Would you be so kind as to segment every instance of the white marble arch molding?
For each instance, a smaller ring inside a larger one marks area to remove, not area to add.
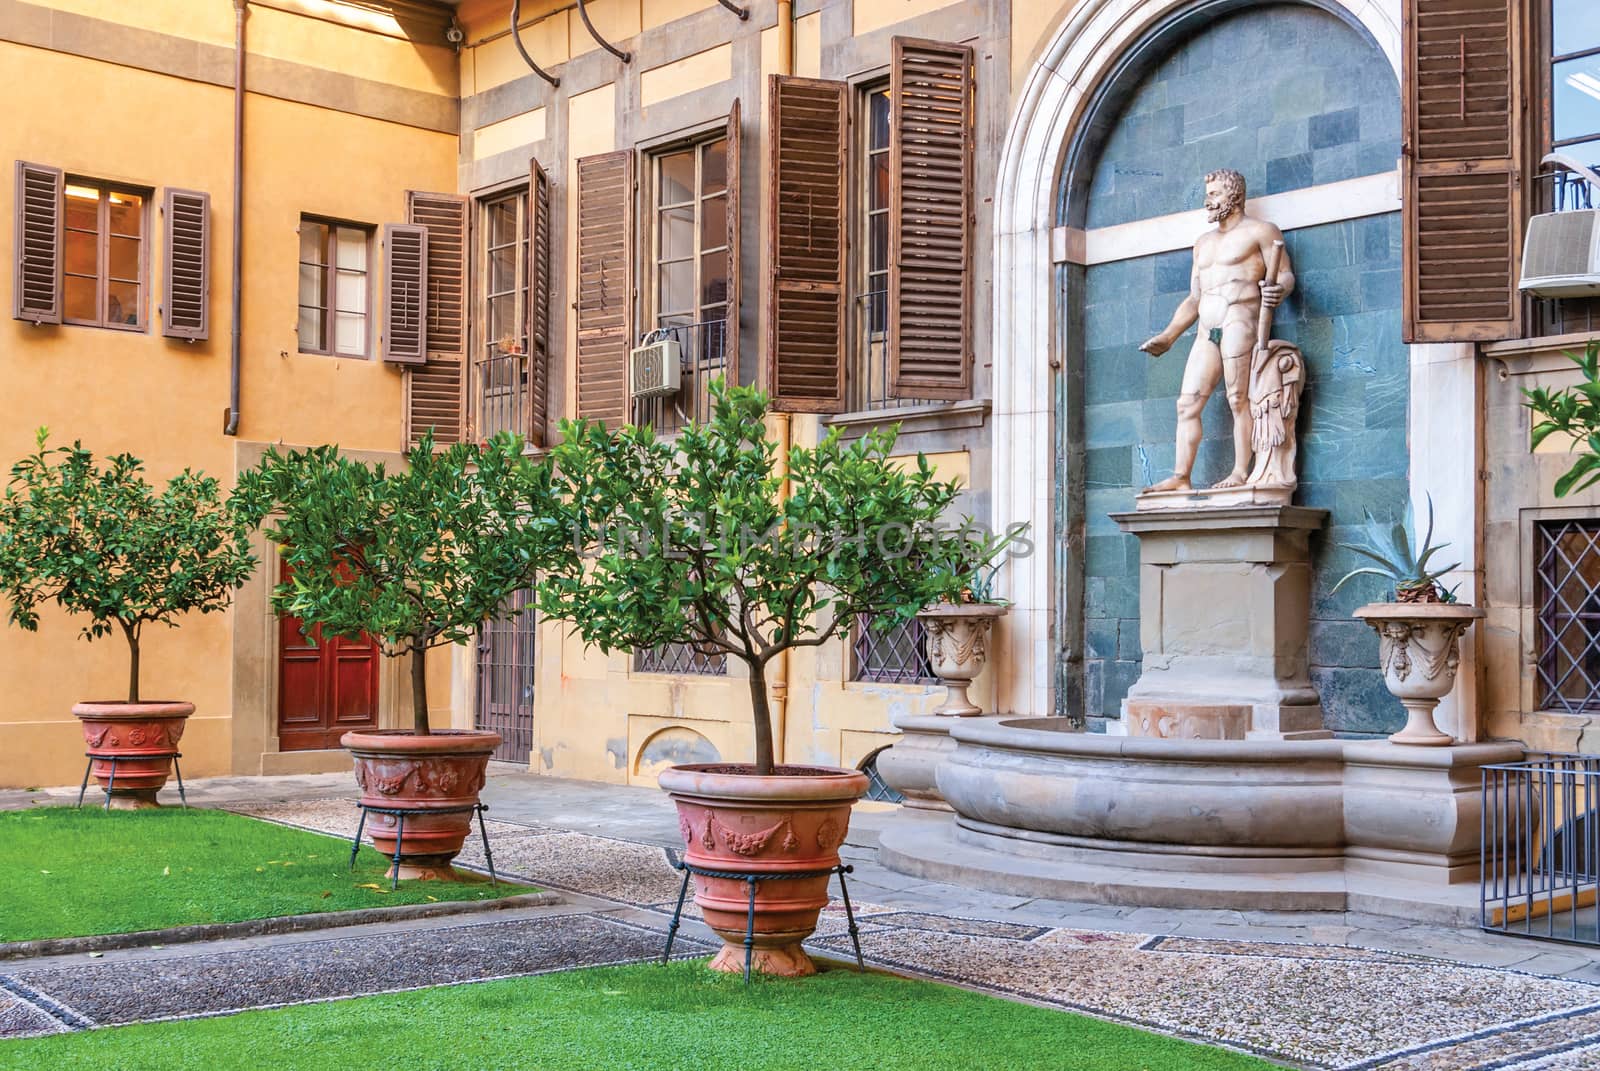
[[[1051,256],[1050,232],[1056,224],[1081,225],[1084,209],[1074,199],[1072,162],[1092,159],[1121,104],[1144,72],[1186,35],[1226,14],[1266,4],[1254,0],[1081,0],[1053,36],[1023,81],[1004,145],[995,188],[992,457],[992,521],[996,527],[1028,521],[1035,552],[1009,560],[1001,582],[1013,605],[995,642],[996,711],[1036,716],[1056,714],[1054,587],[1059,543],[1055,523],[1054,455],[1058,447],[1053,418],[1064,349],[1057,297],[1063,279]],[[1398,83],[1402,44],[1399,0],[1293,0],[1329,12],[1365,34],[1388,58]]]

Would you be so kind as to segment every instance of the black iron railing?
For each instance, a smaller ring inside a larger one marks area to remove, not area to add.
[[[847,407],[852,413],[919,404],[930,404],[930,400],[896,396],[892,393],[890,372],[891,358],[888,331],[888,291],[881,290],[863,293],[857,297],[856,334],[852,365],[847,376]]]
[[[1600,944],[1600,899],[1596,899],[1600,865],[1600,756],[1544,755],[1521,762],[1488,766],[1482,768],[1483,800],[1480,877],[1480,925],[1484,930],[1586,944]]]
[[[1556,335],[1600,331],[1600,298],[1579,297],[1575,298],[1531,298],[1532,335]],[[1588,210],[1596,208],[1596,190],[1580,175],[1562,167],[1536,176],[1533,193],[1533,211],[1543,213]]]
[[[528,378],[528,355],[520,353],[493,355],[476,362],[474,377],[475,428],[479,439],[486,439],[502,430],[524,434],[528,433],[530,400]]]
[[[703,423],[710,415],[709,383],[720,375],[737,379],[737,369],[730,373],[727,366],[727,320],[720,319],[691,324],[665,326],[644,337],[651,342],[669,338],[678,344],[680,356],[680,388],[677,394],[633,399],[633,422],[651,424],[659,434],[672,434],[690,422]]]

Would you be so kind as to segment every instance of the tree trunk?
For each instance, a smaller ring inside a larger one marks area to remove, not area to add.
[[[747,661],[749,668],[749,680],[755,731],[755,771],[756,775],[772,775],[775,770],[774,751],[771,721],[763,663],[755,659]]]
[[[128,693],[128,702],[135,703],[140,702],[140,689],[139,685],[140,671],[140,641],[137,628],[121,622],[130,650],[130,663]]]
[[[426,662],[427,648],[412,650],[411,676],[414,712],[414,730],[417,735],[430,735],[426,681]]]

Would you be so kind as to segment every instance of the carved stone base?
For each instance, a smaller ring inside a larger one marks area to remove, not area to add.
[[[1140,540],[1140,637],[1143,655],[1141,675],[1129,691],[1123,709],[1129,735],[1183,736],[1194,739],[1311,739],[1325,737],[1320,700],[1309,678],[1308,639],[1312,584],[1309,535],[1324,524],[1328,511],[1286,505],[1171,508],[1112,514],[1113,521]],[[1241,729],[1237,716],[1223,711],[1248,709],[1248,723]],[[1262,495],[1261,488],[1242,488],[1240,494]],[[1148,732],[1141,723],[1148,714],[1155,714]]]
[[[1228,488],[1208,488],[1172,491],[1147,491],[1135,497],[1136,511],[1253,506],[1290,506],[1295,487],[1291,485],[1283,486],[1252,485]]]

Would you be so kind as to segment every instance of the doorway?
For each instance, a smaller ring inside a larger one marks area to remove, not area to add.
[[[537,620],[532,588],[515,593],[502,613],[488,621],[480,631],[477,652],[477,692],[474,710],[474,728],[498,732],[503,740],[493,754],[493,759],[526,764],[530,761],[534,734],[535,649]]]
[[[277,727],[280,751],[337,749],[341,735],[348,731],[378,728],[378,675],[380,654],[375,640],[364,634],[354,639],[322,636],[320,624],[307,631],[301,619],[290,615],[279,616],[279,694]],[[290,566],[282,564],[282,579],[289,580]]]

